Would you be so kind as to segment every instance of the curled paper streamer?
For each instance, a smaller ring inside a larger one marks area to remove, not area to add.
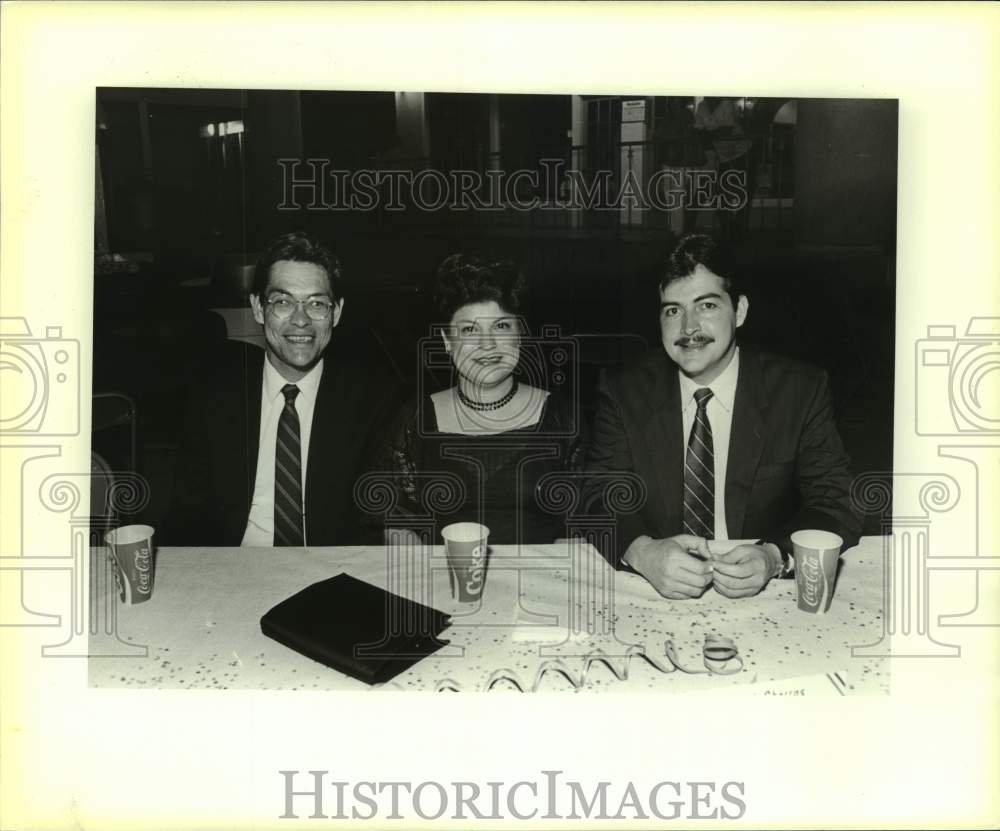
[[[561,658],[545,660],[540,664],[531,683],[526,683],[516,671],[509,668],[499,668],[489,675],[484,688],[487,692],[498,686],[506,685],[520,692],[537,692],[547,674],[553,673],[563,676],[576,691],[585,685],[593,664],[602,664],[620,681],[628,681],[631,662],[640,659],[664,674],[678,671],[689,674],[731,675],[742,671],[744,663],[733,640],[722,636],[707,635],[702,650],[704,668],[691,668],[681,663],[671,639],[666,641],[664,647],[665,662],[648,653],[643,645],[635,645],[629,648],[623,656],[612,657],[599,648],[594,650],[583,657],[581,670],[575,671]],[[453,679],[447,677],[436,684],[436,691],[463,691],[462,685]]]
[[[710,672],[712,671],[712,666],[708,661],[724,663],[738,657],[738,651],[733,641],[729,638],[721,636],[710,635],[706,635],[705,642],[703,648],[704,659]],[[731,674],[726,671],[721,674]]]

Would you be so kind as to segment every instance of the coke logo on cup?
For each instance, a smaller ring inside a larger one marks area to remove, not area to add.
[[[141,546],[135,550],[134,557],[134,563],[138,577],[138,584],[137,588],[140,593],[148,593],[150,590],[150,554],[148,546]]]
[[[470,593],[477,593],[482,589],[484,571],[483,562],[485,551],[484,546],[476,546],[471,553],[471,566],[468,579],[465,585],[466,590]]]
[[[804,600],[810,605],[818,605],[821,594],[821,582],[826,578],[818,558],[810,556],[805,558],[801,568],[803,573],[804,580],[803,590]]]

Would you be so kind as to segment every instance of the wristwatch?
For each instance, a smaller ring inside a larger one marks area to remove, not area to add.
[[[779,542],[773,539],[765,538],[761,538],[754,543],[757,545],[771,544],[778,548],[781,559],[781,565],[778,571],[773,575],[772,579],[787,579],[793,576],[794,572],[794,561],[791,555],[783,548]]]

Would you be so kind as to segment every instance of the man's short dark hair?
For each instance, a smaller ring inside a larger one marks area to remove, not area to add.
[[[341,267],[338,258],[314,236],[304,232],[291,232],[280,236],[271,241],[259,257],[255,267],[252,291],[258,298],[262,298],[267,289],[270,268],[276,263],[283,260],[313,264],[325,270],[329,280],[331,295],[334,302],[338,302],[343,297]]]
[[[677,280],[691,276],[697,267],[701,265],[722,279],[723,286],[735,308],[742,292],[737,272],[734,266],[731,252],[715,238],[706,234],[687,234],[681,237],[667,256],[659,284],[660,292]]]
[[[519,315],[522,308],[522,298],[526,285],[520,269],[511,261],[494,259],[474,254],[457,253],[450,256],[444,260],[438,269],[433,287],[433,302],[441,323],[448,323],[459,308],[471,303],[495,301],[503,311],[511,315]]]

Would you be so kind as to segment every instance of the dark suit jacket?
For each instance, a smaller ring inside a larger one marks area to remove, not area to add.
[[[769,538],[791,552],[790,533],[807,528],[829,530],[843,537],[845,550],[858,542],[861,523],[851,504],[849,462],[835,426],[825,372],[807,364],[741,347],[724,494],[727,528],[731,539]],[[619,516],[614,550],[604,552],[616,565],[631,542],[644,533],[658,539],[683,532],[683,474],[686,439],[683,435],[678,369],[662,350],[623,370],[602,375],[587,470],[604,473],[626,471],[636,473],[646,485],[646,503],[637,513]]]
[[[255,484],[259,440],[264,351],[253,346],[228,341],[223,356],[193,386],[189,398],[164,544],[239,546],[246,528]],[[306,478],[306,524],[308,545],[342,545],[369,542],[373,532],[364,530],[352,495],[356,477],[364,467],[400,394],[399,381],[376,368],[360,364],[356,353],[338,359],[335,339],[327,351],[313,415]]]

